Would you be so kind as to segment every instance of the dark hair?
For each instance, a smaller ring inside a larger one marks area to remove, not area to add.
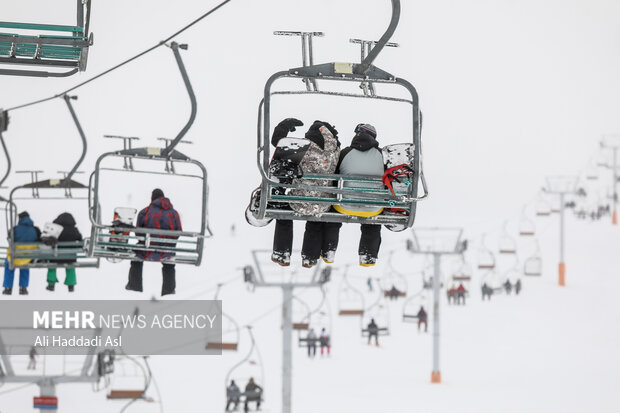
[[[152,191],[151,200],[153,201],[161,197],[164,197],[164,194],[162,190],[158,188],[157,188]]]
[[[29,217],[29,213],[26,211],[22,211],[22,212],[18,214],[18,218],[21,219],[25,217]]]

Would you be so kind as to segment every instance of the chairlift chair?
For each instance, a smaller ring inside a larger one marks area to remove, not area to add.
[[[547,217],[551,215],[551,206],[549,202],[545,197],[543,194],[540,194],[535,206],[536,210],[536,216],[541,217]]]
[[[317,336],[317,338],[313,340],[315,344],[319,342],[319,338],[322,330],[324,328],[330,336],[330,347],[331,345],[332,322],[331,311],[327,296],[327,292],[324,285],[321,288],[322,297],[319,305],[310,312],[309,317],[309,328],[313,328]],[[302,336],[302,331],[298,329],[298,343],[299,347],[308,347],[309,343],[312,340],[307,337]]]
[[[252,326],[246,326],[250,340],[250,347],[247,354],[226,373],[224,390],[225,388],[226,399],[228,399],[228,387],[233,379],[240,389],[240,398],[249,397],[260,397],[261,402],[264,402],[265,384],[265,377],[262,359],[252,331]],[[254,378],[255,383],[261,387],[262,391],[257,394],[248,394],[245,390],[245,385],[250,378]],[[239,404],[243,403],[240,400]]]
[[[220,308],[220,312],[222,317],[222,335],[221,340],[207,341],[205,348],[208,350],[237,351],[240,337],[240,330],[237,322]],[[218,284],[214,298],[214,301],[217,301],[222,284]]]
[[[364,313],[360,319],[361,323],[361,333],[362,337],[368,337],[369,334],[368,325],[373,318],[378,327],[378,335],[382,336],[386,336],[390,334],[390,322],[389,309],[386,303],[384,294],[381,291],[378,295],[377,300],[364,310]]]
[[[422,289],[407,299],[403,304],[402,317],[402,321],[406,323],[416,323],[419,321],[418,314],[419,311],[423,306],[427,313],[427,322],[429,322],[431,317],[431,313],[432,300],[431,293]]]
[[[294,308],[293,315],[294,319],[292,326],[293,330],[302,331],[307,331],[310,326],[310,322],[311,310],[307,303],[300,298],[295,296],[294,299],[301,307],[301,311],[295,312],[295,305]],[[297,318],[295,317],[297,313]],[[296,319],[299,321],[294,321]]]
[[[351,42],[362,45],[362,63],[341,63],[337,62],[318,64],[313,63],[312,38],[323,34],[307,32],[275,32],[276,35],[297,36],[302,37],[303,53],[303,66],[275,73],[266,81],[264,96],[259,105],[257,133],[257,164],[262,180],[259,205],[249,210],[256,220],[284,219],[329,222],[382,224],[399,231],[412,226],[414,222],[417,202],[427,197],[428,193],[421,160],[421,114],[419,109],[417,91],[409,82],[384,71],[372,64],[396,29],[400,16],[400,0],[392,0],[392,17],[389,27],[379,41],[372,42],[355,39]],[[288,183],[280,182],[270,169],[271,98],[276,95],[317,95],[344,98],[357,98],[406,103],[412,107],[410,153],[412,172],[404,184],[395,186],[393,194],[389,189],[383,189],[382,177],[308,174],[299,182]],[[300,215],[287,207],[292,203],[306,203],[327,205],[350,204],[386,208],[382,214],[371,217],[361,217],[329,212],[318,215]],[[350,82],[359,83],[363,93],[350,93],[319,89],[319,83]],[[377,94],[374,89],[374,84],[395,85],[405,89],[411,97],[407,99]],[[305,90],[289,90],[275,91],[271,88],[279,79],[301,79],[306,86]],[[312,196],[292,194],[291,190],[314,191],[327,195]],[[306,179],[319,179],[331,182],[333,186],[323,186],[307,182]],[[418,182],[422,182],[423,194],[418,194]],[[287,192],[273,191],[277,188],[283,188]]]
[[[542,259],[538,242],[536,242],[536,247],[535,252],[524,261],[523,267],[523,271],[524,275],[529,276],[538,276],[542,275]]]
[[[515,239],[508,234],[507,226],[508,222],[506,221],[503,226],[503,229],[499,239],[498,246],[498,250],[500,254],[516,254],[516,250],[517,246]]]
[[[519,222],[519,235],[527,237],[530,236],[534,236],[536,231],[536,227],[535,222],[528,217],[526,213],[526,208],[524,207],[522,211],[521,216]]]
[[[172,254],[161,262],[175,264],[200,265],[203,256],[204,238],[212,236],[207,219],[208,215],[207,204],[208,193],[207,178],[207,169],[199,162],[174,149],[194,122],[197,105],[193,90],[179,51],[188,47],[174,42],[170,44],[180,71],[191,102],[191,114],[187,123],[173,140],[165,140],[168,145],[164,148],[155,148],[151,147],[133,148],[133,142],[138,138],[106,135],[110,138],[118,138],[123,140],[124,149],[105,153],[98,158],[89,182],[90,193],[89,202],[90,218],[92,226],[89,254],[95,257],[109,258],[116,261],[125,260],[143,260],[135,251]],[[173,175],[188,179],[198,179],[201,183],[201,220],[199,232],[164,230],[165,229],[120,227],[102,223],[100,202],[101,198],[100,187],[101,172],[105,170],[130,173],[141,173],[149,175]],[[137,168],[135,160],[152,164],[159,162],[164,164],[164,172]],[[173,167],[173,163],[186,164],[200,172],[194,173],[178,174]],[[110,159],[123,159],[123,167],[104,166],[104,161]],[[123,235],[128,232],[135,235]]]
[[[339,316],[364,316],[364,295],[350,284],[347,275],[350,266],[346,265],[342,280],[339,287],[338,298]]]
[[[406,277],[394,268],[393,259],[394,251],[391,251],[388,258],[388,266],[386,271],[380,279],[379,279],[382,290],[385,297],[390,297],[394,296],[395,298],[407,296],[408,284]]]
[[[487,269],[487,270],[495,268],[495,258],[493,252],[486,247],[485,242],[485,233],[482,236],[478,253],[478,268],[481,269]]]
[[[86,69],[89,48],[93,43],[93,35],[90,31],[91,0],[77,0],[77,20],[75,25],[42,24],[36,23],[10,22],[0,22],[0,75],[28,76],[33,77],[66,77]],[[52,71],[19,69],[20,66],[29,66],[39,68],[45,67],[55,69]]]
[[[149,372],[147,368],[140,363],[137,358],[126,356],[117,356],[114,359],[114,367],[111,380],[110,389],[106,397],[109,400],[134,400],[141,399],[147,401],[151,401],[145,395],[150,382]]]

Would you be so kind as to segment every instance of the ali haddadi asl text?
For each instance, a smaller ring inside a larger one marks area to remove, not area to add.
[[[79,336],[66,337],[58,336],[41,335],[36,337],[34,346],[47,347],[75,348],[84,347],[122,347],[122,337],[116,337],[106,336],[105,340],[100,336],[89,337]]]

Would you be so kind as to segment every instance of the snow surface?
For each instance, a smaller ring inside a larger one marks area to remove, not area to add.
[[[481,234],[488,233],[486,245],[495,251],[506,218],[513,236],[524,204],[531,216],[544,175],[578,173],[593,159],[601,133],[620,131],[620,58],[617,53],[620,7],[617,1],[446,1],[404,2],[401,23],[393,39],[402,47],[384,51],[376,65],[411,81],[418,89],[424,114],[423,151],[431,198],[419,205],[416,226],[460,226],[472,241],[468,258],[474,266]],[[294,412],[340,411],[503,412],[615,412],[620,410],[619,305],[617,301],[620,233],[606,221],[593,223],[567,218],[567,287],[557,287],[557,216],[535,220],[545,269],[542,278],[524,278],[521,297],[499,295],[483,304],[478,291],[480,273],[476,271],[467,307],[447,307],[442,300],[442,385],[430,385],[431,337],[400,321],[402,302],[389,303],[392,336],[382,338],[379,349],[363,343],[358,319],[335,317],[342,264],[355,263],[359,230],[354,224],[344,227],[329,295],[333,314],[333,357],[309,361],[302,349],[294,349]],[[234,1],[178,38],[191,46],[183,55],[198,98],[199,117],[187,137],[196,143],[178,148],[203,162],[209,168],[210,218],[215,237],[207,243],[201,268],[178,267],[177,299],[212,299],[217,283],[232,280],[221,292],[225,310],[242,325],[252,323],[265,367],[265,410],[280,411],[280,291],[272,290],[246,291],[239,268],[251,263],[250,250],[270,248],[273,227],[253,228],[244,222],[243,212],[259,177],[255,167],[256,111],[266,79],[275,72],[300,64],[298,40],[272,37],[272,30],[324,30],[328,37],[315,40],[316,61],[357,61],[359,52],[348,37],[377,38],[389,18],[388,2],[361,2],[317,0],[311,6],[299,0]],[[82,170],[90,171],[99,154],[119,147],[101,137],[105,134],[141,135],[152,146],[158,136],[173,137],[187,120],[189,104],[170,51],[164,47],[78,91],[75,107],[89,139],[89,152]],[[148,47],[217,2],[109,1],[94,4],[92,23],[95,39],[86,73],[67,79],[0,78],[1,107],[9,107],[59,92]],[[135,403],[127,412],[215,412],[224,410],[224,377],[249,348],[244,331],[238,353],[219,356],[150,358],[158,389],[149,389],[149,395],[162,403]],[[62,100],[12,112],[10,128],[5,136],[13,158],[13,170],[38,168],[52,173],[69,167],[79,155],[77,134]],[[314,97],[303,101],[295,97],[275,99],[274,119],[298,115],[308,127],[314,119],[325,119],[336,125],[345,146],[357,123],[370,122],[378,128],[380,144],[401,142],[408,132],[408,108],[386,103],[376,106],[366,101],[349,104]],[[29,299],[146,299],[159,294],[161,278],[158,264],[145,265],[145,293],[138,295],[124,290],[128,265],[104,263],[99,270],[79,270],[76,294],[71,295],[60,285],[54,294],[45,291],[44,271],[33,269]],[[162,186],[190,229],[200,215],[195,186],[181,182],[112,177],[105,192],[105,218],[118,206],[144,207],[154,186]],[[59,385],[60,412],[120,412],[124,403],[106,400],[104,391],[93,393],[89,385]],[[401,272],[415,273],[428,264],[423,260],[409,261],[403,247],[410,232],[383,234],[382,256],[376,269],[356,269],[351,280],[364,291],[366,278],[385,274],[386,252],[397,248]],[[0,413],[29,412],[38,388],[6,384],[0,388]],[[73,207],[61,201],[56,205],[23,203],[37,223],[45,223],[66,209],[74,213],[83,232],[87,233],[86,207]],[[34,0],[3,5],[3,19],[31,21]],[[46,21],[60,21],[73,11],[70,2],[50,11],[37,4]],[[519,239],[519,262],[536,250],[532,242]],[[316,291],[297,291],[312,306],[319,303]],[[608,194],[604,186],[587,199],[594,204]],[[24,176],[12,174],[5,185],[12,187],[24,182]],[[422,283],[419,274],[408,279],[411,293]],[[303,225],[295,226],[296,246],[300,245]],[[515,263],[501,256],[503,272]],[[60,360],[50,360],[50,369],[58,367]],[[609,171],[602,171],[601,178],[609,180]],[[446,275],[454,263],[445,262]]]

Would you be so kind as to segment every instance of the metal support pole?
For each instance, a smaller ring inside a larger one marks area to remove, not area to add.
[[[433,288],[434,301],[433,302],[433,368],[431,378],[431,383],[441,383],[440,360],[440,291],[441,283],[440,278],[441,254],[435,253],[433,254],[434,262]]]
[[[612,225],[617,225],[617,203],[618,199],[617,188],[617,183],[618,179],[617,172],[617,153],[618,147],[614,147],[613,150],[613,206],[612,221]]]
[[[283,286],[282,321],[283,356],[282,361],[282,413],[291,413],[292,409],[291,403],[292,399],[292,324],[293,286]]]
[[[559,275],[559,286],[565,286],[565,276],[566,268],[564,260],[564,241],[565,233],[564,224],[565,226],[564,217],[565,208],[564,201],[565,192],[559,192],[560,206],[560,250]]]

